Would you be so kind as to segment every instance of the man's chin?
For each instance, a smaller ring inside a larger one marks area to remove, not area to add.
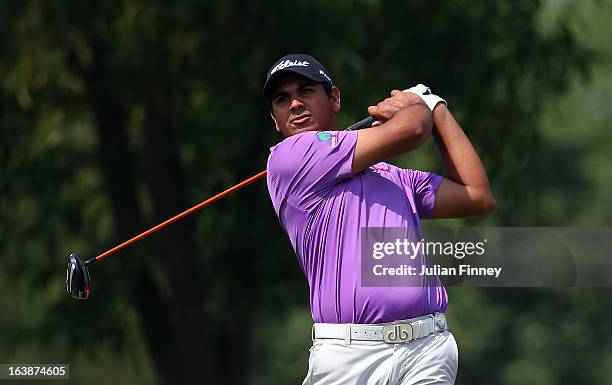
[[[319,130],[319,128],[317,124],[309,124],[311,125],[303,126],[297,126],[291,125],[288,130],[289,136],[309,131],[315,131]]]

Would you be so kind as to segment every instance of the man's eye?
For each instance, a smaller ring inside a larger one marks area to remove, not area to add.
[[[307,94],[305,93],[310,93],[314,92],[314,89],[310,88],[307,87],[307,88],[302,89],[302,93]]]
[[[288,98],[286,95],[280,95],[276,97],[276,102],[279,103],[283,102],[289,99]]]

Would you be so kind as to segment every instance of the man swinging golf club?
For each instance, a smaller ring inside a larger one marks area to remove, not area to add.
[[[457,345],[443,317],[449,300],[443,284],[382,287],[366,287],[361,284],[360,239],[363,229],[382,227],[419,229],[421,219],[450,218],[480,216],[492,211],[495,204],[481,160],[442,99],[421,84],[406,91],[393,90],[388,98],[368,108],[368,113],[376,119],[372,127],[357,131],[337,131],[336,114],[341,108],[340,91],[323,65],[309,55],[293,54],[279,59],[268,72],[263,90],[276,130],[286,138],[271,149],[267,169],[267,182],[270,196],[281,225],[289,237],[310,288],[310,302],[313,321],[313,341],[305,384],[451,384],[455,381],[458,362]],[[415,150],[433,133],[442,157],[445,176],[397,167],[384,162],[391,158]]]

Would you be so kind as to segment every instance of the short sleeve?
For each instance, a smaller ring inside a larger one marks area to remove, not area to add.
[[[327,190],[343,180],[352,177],[352,161],[357,139],[357,132],[349,131],[309,131],[289,137],[272,149],[268,161],[268,188],[276,207],[284,197],[295,206],[305,209]]]
[[[420,218],[425,219],[432,219],[434,216],[434,209],[436,192],[440,185],[443,179],[443,177],[437,174],[423,171],[408,169],[402,169],[402,175],[405,186],[412,192],[417,212]]]

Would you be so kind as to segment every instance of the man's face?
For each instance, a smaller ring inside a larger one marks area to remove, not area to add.
[[[333,86],[329,96],[321,84],[296,74],[286,74],[279,82],[271,98],[271,115],[276,125],[276,130],[286,137],[307,131],[318,130],[336,130],[336,122],[335,113],[340,110],[340,93],[338,88]]]

